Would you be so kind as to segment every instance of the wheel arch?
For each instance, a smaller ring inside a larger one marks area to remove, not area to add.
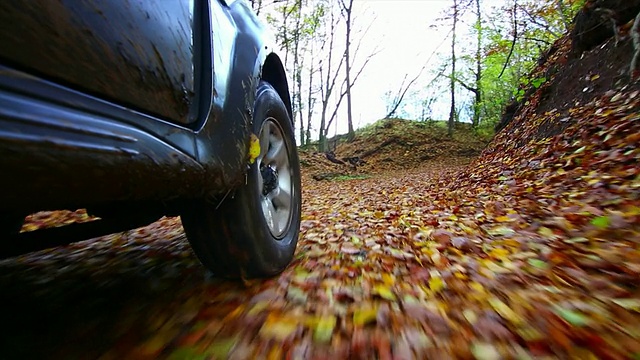
[[[289,90],[287,77],[282,62],[276,53],[270,53],[266,58],[262,67],[261,79],[271,84],[281,98],[284,103],[291,121],[293,122],[292,105]]]

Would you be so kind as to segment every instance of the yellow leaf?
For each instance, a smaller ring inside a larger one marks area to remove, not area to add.
[[[553,231],[549,228],[545,227],[542,227],[538,229],[538,234],[545,237],[552,237],[555,235]]]
[[[502,248],[495,248],[491,250],[488,255],[491,257],[495,259],[500,260],[509,255],[511,253],[507,250]]]
[[[336,316],[330,315],[328,316],[324,316],[320,318],[316,325],[313,337],[316,342],[325,343],[330,341],[335,327],[337,322]]]
[[[463,315],[466,320],[471,324],[474,324],[477,320],[478,317],[477,316],[473,311],[469,309],[465,309],[464,311],[463,309]]]
[[[391,286],[392,285],[395,283],[395,277],[392,275],[387,273],[383,273],[381,277],[384,284]]]
[[[530,342],[539,341],[545,339],[545,336],[539,331],[533,327],[528,325],[524,326],[516,329],[516,333],[526,341]]]
[[[421,251],[422,253],[427,255],[430,256],[436,251],[438,250],[430,248],[424,247],[426,248],[422,248]]]
[[[484,292],[485,290],[482,284],[479,283],[474,281],[475,282],[471,282],[469,285],[472,289],[478,292]]]
[[[502,226],[500,226],[487,230],[487,234],[494,236],[509,236],[514,234],[515,232],[513,229]]]
[[[499,242],[499,243],[505,246],[516,248],[520,247],[521,243],[514,239],[506,239]]]
[[[260,301],[256,303],[255,304],[255,305],[247,311],[247,315],[251,316],[255,316],[265,310],[269,307],[270,303],[269,301]]]
[[[261,149],[260,148],[260,143],[258,138],[255,134],[251,134],[250,140],[249,155],[249,163],[252,164],[254,163],[256,159],[260,154]]]
[[[362,326],[372,322],[376,319],[377,315],[377,309],[373,308],[369,308],[365,309],[357,309],[354,311],[353,318],[354,325],[358,326]]]
[[[489,298],[489,303],[492,307],[500,316],[514,324],[518,325],[524,322],[523,318],[517,314],[503,302],[497,298]]]
[[[470,350],[476,360],[498,360],[502,358],[501,354],[496,347],[492,344],[488,343],[474,342],[471,346]]]
[[[454,273],[454,276],[459,279],[463,280],[467,280],[468,279],[467,275],[464,274],[459,272],[455,272],[457,273]]]
[[[378,294],[381,297],[387,300],[391,301],[395,301],[396,299],[395,295],[394,294],[389,287],[388,287],[384,285],[378,285],[373,288],[374,293]]]
[[[429,287],[432,291],[436,293],[442,290],[445,286],[445,284],[441,277],[431,277],[429,280]]]
[[[245,306],[243,305],[239,305],[239,306],[226,316],[225,319],[232,319],[237,317],[241,314],[242,314],[245,309]]]
[[[434,264],[438,265],[442,259],[442,257],[440,253],[436,248],[434,252],[430,257],[431,259]]]
[[[280,345],[276,345],[272,347],[268,354],[267,359],[268,360],[274,360],[283,359],[282,348]]]
[[[640,312],[640,300],[636,299],[612,299],[612,302],[619,306],[623,307],[625,309],[637,312]]]
[[[514,221],[514,219],[507,216],[500,216],[495,219],[498,222],[510,222]]]
[[[473,234],[475,231],[474,229],[462,223],[457,223],[458,227],[464,231],[464,232],[469,234]]]
[[[270,314],[267,318],[259,331],[259,335],[265,338],[278,340],[279,341],[284,341],[292,335],[297,329],[299,324],[297,320],[293,318],[281,317],[276,315]]]
[[[23,225],[22,230],[26,232],[35,231],[33,230],[38,230],[39,226],[31,223],[25,223],[27,224]]]
[[[625,216],[630,217],[640,215],[640,207],[636,206],[632,206],[625,212]]]

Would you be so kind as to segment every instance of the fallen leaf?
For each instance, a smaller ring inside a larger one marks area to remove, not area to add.
[[[378,310],[375,308],[367,308],[363,309],[357,309],[354,311],[353,318],[354,325],[358,326],[362,326],[370,323],[375,321],[377,316]]]
[[[378,285],[374,287],[373,292],[378,295],[384,299],[391,301],[396,301],[396,297],[391,289],[386,285]]]
[[[564,319],[566,321],[572,325],[575,326],[581,327],[589,325],[591,321],[581,313],[563,308],[558,306],[554,306],[554,312]]]
[[[610,221],[608,216],[600,216],[591,220],[591,224],[601,229],[606,229],[609,227]]]
[[[330,341],[335,327],[337,323],[336,317],[331,315],[327,315],[322,317],[319,319],[315,328],[313,337],[316,342],[322,343],[326,343]]]

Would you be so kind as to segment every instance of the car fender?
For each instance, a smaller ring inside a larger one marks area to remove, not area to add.
[[[211,5],[213,28],[217,30],[212,39],[213,91],[211,110],[201,129],[196,133],[196,148],[198,160],[209,171],[208,178],[221,184],[212,184],[211,189],[227,188],[242,185],[249,162],[249,147],[253,117],[253,105],[255,101],[257,87],[261,79],[265,77],[276,83],[274,86],[283,99],[291,116],[291,107],[286,76],[280,60],[273,52],[273,40],[264,26],[244,1],[236,1],[228,5],[213,1]],[[232,36],[234,41],[229,41]]]

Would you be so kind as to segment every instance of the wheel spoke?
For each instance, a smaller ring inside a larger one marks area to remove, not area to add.
[[[283,214],[283,216],[278,217],[277,228],[278,232],[283,232],[287,229],[289,221],[289,216],[288,218],[289,213],[288,212],[285,214]]]
[[[282,166],[288,162],[286,148],[284,141],[277,130],[272,124],[268,133],[266,127],[262,132],[270,134],[267,136],[263,134],[261,141],[262,162],[266,164],[273,165],[277,167]],[[262,143],[266,143],[263,147]]]
[[[260,151],[259,160],[262,162],[266,162],[265,156],[266,157],[270,148],[271,129],[271,125],[269,123],[265,123],[261,131],[260,136],[259,142],[260,146]]]
[[[279,181],[278,187],[279,191],[278,196],[282,196],[283,193],[287,197],[291,198],[291,180],[287,170],[287,172],[282,172]]]
[[[291,195],[289,189],[283,190],[285,189],[280,188],[279,190],[275,191],[274,190],[274,195],[272,200],[275,205],[276,206],[277,206],[278,211],[283,211],[288,212],[290,208],[291,199]]]
[[[264,187],[264,180],[262,176],[263,175],[259,175],[258,177],[257,175],[258,181],[258,188],[260,192],[262,192]]]
[[[278,168],[279,169],[282,167],[288,166],[288,158],[287,153],[286,146],[282,140],[283,139],[279,139],[279,141],[275,142],[272,149],[273,155],[269,157],[271,157]]]
[[[262,207],[264,216],[267,223],[270,229],[274,229],[276,224],[276,210],[274,206],[273,207],[273,203],[269,198],[265,197],[262,202]]]

